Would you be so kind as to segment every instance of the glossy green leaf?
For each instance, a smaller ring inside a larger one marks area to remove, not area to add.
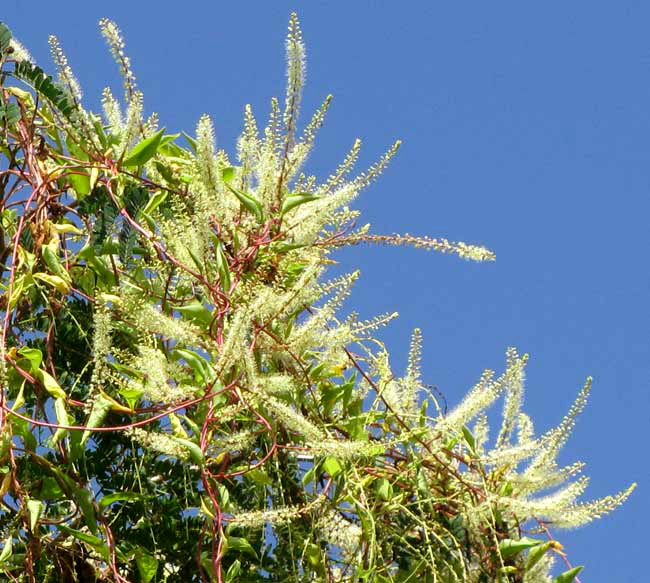
[[[43,356],[41,350],[35,348],[27,347],[23,347],[18,350],[18,354],[25,358],[29,361],[30,365],[29,372],[34,373],[39,369],[42,362]]]
[[[252,546],[247,539],[242,537],[228,536],[227,539],[227,552],[236,551],[240,553],[246,554],[252,557],[257,560],[258,557],[256,552]]]
[[[63,390],[58,383],[47,371],[41,369],[33,373],[43,385],[48,393],[53,397],[57,399],[66,399],[67,397],[66,393]]]
[[[30,529],[33,533],[36,526],[45,508],[45,505],[42,501],[34,499],[27,500],[27,507],[29,514]]]
[[[25,420],[13,417],[11,420],[13,431],[13,435],[21,437],[24,443],[24,447],[29,451],[35,450],[37,446],[37,442],[35,436],[31,433],[31,428]]]
[[[67,177],[73,190],[74,190],[78,197],[83,197],[88,195],[91,191],[91,177],[83,168],[74,168],[68,173]]]
[[[66,426],[71,424],[66,409],[66,401],[62,398],[57,398],[55,401],[55,410],[57,417],[57,421],[59,425],[63,425]],[[52,447],[56,445],[59,441],[67,435],[68,431],[67,429],[59,428],[51,438],[48,443]]]
[[[106,417],[112,406],[112,403],[102,395],[98,394],[95,398],[90,415],[85,425],[89,428],[84,431],[81,441],[81,445],[84,445],[90,437],[92,433],[92,428],[100,427]]]
[[[256,483],[263,486],[268,486],[273,484],[273,480],[270,478],[266,472],[259,468],[255,468],[245,474],[246,477],[252,479]]]
[[[180,306],[175,306],[174,309],[182,314],[192,321],[206,327],[210,325],[213,319],[213,315],[211,311],[206,308],[202,303],[195,299],[188,303]]]
[[[5,24],[0,22],[0,51],[3,51],[9,48],[11,39],[12,39],[12,35],[10,30]]]
[[[63,497],[64,493],[60,485],[56,479],[52,477],[48,476],[43,479],[43,482],[39,494],[39,495],[42,500],[55,500],[59,499]]]
[[[375,490],[378,496],[383,500],[388,501],[392,498],[393,494],[393,489],[392,485],[389,480],[382,478],[376,482]]]
[[[222,179],[225,184],[230,184],[232,181],[235,175],[235,168],[231,167],[227,167],[222,169]]]
[[[227,258],[223,249],[223,245],[219,242],[215,247],[217,269],[219,273],[222,286],[222,288],[226,293],[230,290],[231,284],[231,275]]]
[[[162,148],[170,144],[182,135],[179,133],[176,134],[164,135],[160,142],[160,148]]]
[[[256,217],[259,223],[264,223],[264,215],[261,203],[253,196],[240,191],[232,187],[226,182],[227,187],[238,199],[244,208]]]
[[[215,379],[216,374],[211,364],[201,356],[189,350],[178,348],[171,352],[172,357],[176,360],[181,358],[186,361],[186,362],[192,370],[196,381],[203,384],[211,382]]]
[[[336,458],[332,457],[328,457],[323,461],[322,468],[330,477],[334,477],[339,474],[342,470],[342,466]]]
[[[315,481],[318,476],[317,471],[317,466],[312,466],[304,475],[302,479],[302,482],[303,486],[307,486],[310,483]]]
[[[202,465],[204,461],[204,455],[199,445],[190,440],[176,437],[172,436],[168,436],[173,440],[180,444],[188,450],[190,457],[193,462],[197,464]]]
[[[7,124],[10,125],[17,123],[21,118],[21,112],[20,108],[17,104],[13,103],[8,103],[4,108],[0,107],[0,121],[6,121]]]
[[[103,497],[99,503],[100,508],[105,508],[116,502],[121,501],[128,501],[128,502],[140,500],[144,497],[140,494],[135,492],[116,492],[107,495]]]
[[[242,571],[240,562],[237,558],[230,566],[226,574],[226,582],[232,582],[237,581]]]
[[[150,198],[144,207],[141,211],[142,214],[149,215],[155,211],[166,199],[168,195],[168,193],[164,191],[156,191]]]
[[[533,539],[527,537],[523,537],[520,539],[505,539],[500,542],[499,548],[501,555],[504,560],[525,550],[541,545],[544,541]]]
[[[471,451],[475,453],[475,439],[473,435],[469,429],[463,425],[462,430],[463,436],[465,440],[469,446]]]
[[[110,557],[110,551],[106,543],[101,539],[96,536],[91,535],[76,529],[71,528],[63,524],[58,524],[57,528],[68,535],[72,536],[78,540],[87,544],[99,552],[99,553],[104,559],[108,561]],[[121,554],[118,548],[118,556]],[[123,560],[126,557],[122,557]]]
[[[527,558],[526,567],[527,572],[534,567],[544,555],[552,546],[552,542],[548,541],[547,543],[541,544],[530,550]]]
[[[122,162],[122,165],[128,167],[136,167],[144,165],[148,161],[156,154],[162,141],[163,135],[165,130],[161,129],[160,131],[139,143],[127,154]]]
[[[66,295],[71,290],[69,282],[58,276],[44,273],[35,273],[32,277],[36,280],[42,281],[55,289],[61,294]]]
[[[13,553],[13,549],[12,542],[13,538],[11,534],[5,540],[3,548],[0,554],[0,563],[7,561],[11,557]]]
[[[93,503],[93,497],[91,493],[84,488],[77,488],[75,492],[75,500],[82,512],[86,524],[94,536],[99,532],[95,510]]]
[[[283,215],[295,208],[301,205],[318,199],[319,197],[312,193],[296,193],[290,195],[285,198],[282,204],[281,210],[281,214]]]
[[[159,561],[140,547],[136,549],[135,556],[137,568],[143,583],[149,583],[155,576],[158,569]]]
[[[43,245],[41,250],[43,259],[46,265],[51,272],[51,273],[69,281],[70,277],[67,271],[61,262],[56,252],[48,245]]]
[[[563,573],[554,579],[554,583],[572,583],[584,568],[583,566],[578,566],[567,571]]]
[[[190,146],[193,152],[196,153],[197,149],[197,145],[196,140],[186,133],[182,132],[183,137],[184,137]]]
[[[128,405],[131,409],[135,409],[137,407],[144,392],[142,390],[130,388],[123,388],[118,391],[120,395],[124,398]]]

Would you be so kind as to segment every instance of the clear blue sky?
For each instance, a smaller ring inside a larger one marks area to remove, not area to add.
[[[472,264],[448,257],[405,249],[362,248],[339,254],[343,266],[362,265],[362,278],[347,307],[368,317],[396,309],[402,317],[382,336],[392,349],[397,370],[404,364],[411,328],[421,326],[425,339],[425,377],[456,404],[485,368],[503,369],[505,350],[510,344],[529,354],[527,408],[540,432],[559,422],[588,374],[595,379],[593,397],[562,457],[564,462],[583,460],[592,479],[587,499],[616,492],[636,480],[640,486],[626,506],[611,516],[581,530],[560,534],[574,564],[586,564],[584,583],[637,583],[643,579],[649,509],[648,431],[650,427],[648,219],[650,212],[650,3],[638,1],[456,2],[285,2],[114,1],[109,3],[5,0],[0,14],[41,64],[50,67],[46,36],[57,34],[83,86],[87,105],[98,111],[101,90],[107,83],[119,90],[121,82],[96,25],[100,16],[112,17],[122,28],[148,111],[159,111],[162,126],[192,133],[200,115],[207,111],[216,122],[219,146],[230,151],[241,128],[243,105],[251,101],[261,120],[267,116],[269,97],[284,94],[284,39],[289,11],[299,11],[308,49],[308,83],[303,110],[307,116],[329,91],[336,97],[310,168],[324,178],[359,136],[364,140],[363,166],[369,164],[398,137],[405,142],[400,154],[381,181],[367,191],[357,204],[377,233],[410,232],[484,244],[498,253],[495,264]]]

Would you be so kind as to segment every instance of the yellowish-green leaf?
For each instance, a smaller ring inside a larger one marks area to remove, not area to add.
[[[169,417],[172,427],[172,432],[174,436],[184,439],[188,439],[188,435],[185,430],[178,416],[174,413],[170,413]]]
[[[11,557],[13,553],[12,542],[12,535],[9,535],[5,541],[2,552],[0,554],[0,563],[7,561]]]
[[[55,401],[55,410],[57,417],[58,424],[66,426],[70,425],[70,421],[65,406],[65,399],[61,398],[57,398]],[[68,433],[68,429],[59,428],[55,433],[50,440],[50,445],[54,446]]]
[[[112,407],[112,403],[101,394],[95,398],[88,421],[86,423],[87,428],[83,433],[81,441],[81,445],[85,444],[91,435],[92,433],[92,428],[100,427]]]
[[[572,583],[584,568],[583,566],[578,566],[567,571],[563,573],[554,579],[554,583]]]
[[[505,539],[500,542],[499,548],[501,555],[504,560],[509,558],[525,550],[541,545],[543,541],[532,539],[527,537],[523,537],[520,539]]]
[[[320,197],[312,193],[296,193],[290,195],[285,198],[282,204],[281,213],[283,215],[300,205],[316,200]]]
[[[34,499],[27,500],[27,508],[29,513],[30,529],[33,532],[43,512],[45,505],[42,501]]]
[[[135,167],[144,165],[148,161],[155,155],[161,143],[165,129],[164,128],[155,134],[144,140],[137,145],[127,154],[122,162],[122,165],[128,167]]]
[[[235,175],[235,168],[231,167],[227,167],[222,169],[222,179],[225,184],[230,184],[232,181]]]
[[[44,273],[33,273],[33,278],[44,282],[54,288],[60,293],[66,295],[70,290],[70,284],[61,277],[57,275],[52,275]]]
[[[331,477],[334,477],[339,474],[342,470],[342,466],[336,458],[332,457],[326,457],[322,465],[323,470]]]
[[[238,199],[244,208],[256,217],[259,223],[264,223],[264,215],[262,205],[256,198],[249,194],[247,194],[234,188],[226,182],[226,186]]]
[[[141,547],[137,547],[135,554],[136,563],[141,580],[145,583],[149,583],[155,576],[158,569],[158,561],[155,557],[145,552]]]
[[[46,371],[40,369],[34,374],[43,385],[49,394],[53,397],[57,399],[64,399],[68,398],[66,394],[55,379]]]

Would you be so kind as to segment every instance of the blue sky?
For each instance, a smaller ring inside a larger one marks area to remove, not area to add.
[[[635,583],[643,579],[638,564],[647,551],[643,533],[650,516],[647,443],[650,426],[648,276],[650,165],[650,4],[641,1],[609,2],[356,2],[127,2],[96,3],[5,0],[1,16],[44,67],[51,68],[46,37],[57,34],[85,91],[87,106],[97,111],[103,86],[122,86],[96,24],[101,16],[112,18],[121,26],[148,112],[158,111],[163,126],[192,133],[201,114],[209,112],[216,124],[219,146],[231,152],[242,125],[243,104],[251,102],[260,120],[265,120],[271,95],[282,96],[285,86],[284,39],[289,12],[298,11],[308,50],[308,81],[303,110],[306,118],[329,92],[335,100],[309,168],[325,178],[359,136],[365,141],[360,167],[370,164],[397,138],[404,140],[401,152],[381,180],[363,194],[357,205],[376,233],[413,233],[483,244],[497,252],[496,264],[470,264],[457,259],[404,248],[360,248],[340,253],[341,269],[362,267],[362,278],[346,308],[367,317],[397,309],[402,317],[381,335],[394,354],[395,369],[404,366],[411,329],[417,325],[424,331],[424,378],[439,387],[453,407],[487,367],[502,370],[508,345],[531,354],[527,378],[527,409],[541,432],[559,423],[588,374],[595,378],[592,399],[562,457],[562,462],[585,461],[592,480],[587,499],[616,492],[636,480],[640,486],[628,503],[614,514],[581,530],[559,534],[574,564],[585,564],[584,583]]]

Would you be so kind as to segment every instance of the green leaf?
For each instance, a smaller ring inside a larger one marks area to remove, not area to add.
[[[110,559],[110,551],[106,543],[101,539],[97,537],[69,527],[63,524],[56,524],[57,528],[63,532],[89,545],[93,548],[98,551],[101,556],[107,561]],[[122,554],[117,548],[118,556]]]
[[[182,134],[178,133],[176,134],[172,134],[163,136],[160,143],[160,147],[162,148],[166,146],[177,139]]]
[[[200,383],[205,384],[211,382],[215,379],[216,374],[213,368],[209,362],[199,355],[186,349],[177,348],[172,351],[171,356],[176,360],[181,358],[185,360],[194,373],[195,380]]]
[[[188,449],[189,454],[192,461],[198,465],[202,465],[204,461],[204,456],[202,451],[200,447],[195,443],[189,440],[172,436],[171,435],[168,437]]]
[[[94,506],[92,500],[92,494],[84,488],[76,488],[75,495],[75,499],[82,512],[86,524],[94,536],[97,535],[99,531]]]
[[[554,583],[572,583],[578,575],[584,568],[583,566],[578,566],[567,571],[563,573],[554,579]]]
[[[333,457],[326,457],[322,465],[323,470],[331,477],[334,477],[342,471],[342,467],[337,459]]]
[[[549,540],[547,543],[541,544],[530,551],[527,558],[526,567],[526,571],[531,570],[539,561],[543,556],[551,547],[553,543]]]
[[[30,530],[34,532],[36,525],[42,514],[45,508],[45,504],[39,500],[31,499],[27,501],[27,508],[29,513],[30,525]]]
[[[516,540],[512,539],[505,539],[501,541],[499,547],[501,555],[504,560],[525,550],[541,545],[544,541],[533,539],[527,537],[523,537]]]
[[[222,288],[226,293],[230,290],[231,284],[231,274],[229,268],[229,264],[224,251],[222,243],[220,241],[215,247],[216,259],[217,267],[220,277]]]
[[[10,42],[12,38],[12,35],[10,30],[4,23],[0,23],[0,51],[5,51],[10,46]]]
[[[109,494],[103,497],[99,503],[101,508],[105,508],[116,502],[121,501],[129,501],[127,502],[135,501],[143,499],[143,495],[135,492],[114,492],[116,493]]]
[[[52,78],[48,75],[39,67],[25,60],[16,64],[14,74],[17,78],[30,84],[38,93],[47,98],[56,109],[65,117],[69,119],[74,118],[75,104],[69,99],[67,92],[54,82]]]
[[[56,252],[48,245],[44,245],[42,248],[42,256],[45,263],[51,273],[69,281],[70,279],[70,275],[62,264]]]
[[[463,426],[462,428],[462,432],[465,440],[469,446],[471,451],[475,453],[475,439],[473,435],[469,429],[467,427]]]
[[[230,184],[230,183],[233,179],[235,175],[235,168],[231,167],[227,167],[222,169],[222,179],[225,184]]]
[[[202,303],[195,299],[190,302],[181,306],[175,306],[174,309],[182,314],[192,321],[207,327],[212,323],[213,317],[212,312],[205,307]]]
[[[389,480],[383,478],[377,481],[375,488],[377,494],[382,500],[388,501],[392,498],[393,492],[392,485]]]
[[[66,401],[62,398],[57,398],[55,401],[55,408],[57,419],[59,425],[69,425],[70,421],[65,407]],[[68,432],[68,429],[59,428],[51,438],[48,445],[51,447],[55,446]]]
[[[152,213],[166,200],[168,193],[164,191],[158,191],[153,194],[148,201],[141,211],[142,215],[149,215]]]
[[[95,399],[86,426],[89,428],[84,431],[81,441],[81,445],[84,445],[91,435],[92,433],[91,429],[101,426],[104,420],[111,408],[112,404],[109,400],[103,397],[100,393]]]
[[[273,484],[273,480],[270,478],[266,472],[259,468],[256,468],[252,470],[245,473],[245,477],[252,479],[256,483],[263,486],[268,486]]]
[[[258,557],[256,552],[252,546],[247,539],[242,537],[238,537],[228,536],[226,540],[227,542],[227,553],[231,550],[237,551],[241,553],[247,554],[257,560]]]
[[[19,105],[12,103],[8,103],[4,108],[0,107],[0,119],[4,119],[9,126],[16,123],[20,120],[21,116],[21,111]]]
[[[196,140],[184,132],[182,132],[183,136],[186,140],[190,146],[193,152],[196,153],[197,149],[197,145]]]
[[[80,168],[74,168],[67,176],[70,184],[78,197],[84,197],[91,193],[91,177]]]
[[[40,498],[44,500],[55,500],[59,499],[63,497],[64,493],[57,480],[52,477],[48,476],[43,479],[43,482],[39,494]]]
[[[161,144],[165,129],[164,128],[155,134],[144,140],[137,145],[127,154],[122,162],[122,165],[128,167],[135,167],[142,166],[154,156]]]
[[[39,369],[43,359],[42,353],[39,349],[27,347],[22,347],[17,353],[29,360],[30,364],[29,372],[34,373]]]
[[[135,409],[139,403],[140,400],[143,394],[142,390],[131,388],[123,388],[118,391],[120,395],[124,398],[131,409]]]
[[[315,481],[318,476],[317,475],[317,466],[312,466],[304,475],[302,479],[302,482],[303,486],[306,486],[310,483]]]
[[[12,535],[9,535],[5,541],[2,552],[0,554],[0,563],[7,561],[11,557],[13,553],[12,542]]]
[[[140,546],[135,552],[135,559],[138,570],[143,583],[149,583],[153,578],[155,576],[158,569],[158,560],[154,557],[143,550]]]
[[[33,273],[33,278],[44,282],[52,287],[65,296],[70,290],[70,283],[59,276],[42,273]]]
[[[13,417],[11,420],[13,431],[13,435],[20,436],[23,440],[25,448],[30,451],[36,450],[37,442],[35,437],[31,431],[31,428],[25,420]]]
[[[34,373],[36,377],[43,385],[48,393],[53,397],[57,399],[66,399],[67,395],[66,394],[55,379],[47,372],[41,369],[40,369]]]
[[[282,215],[302,204],[316,200],[320,197],[312,193],[308,193],[295,193],[290,195],[285,198],[282,204],[281,211],[281,215]]]
[[[259,223],[264,223],[264,215],[261,203],[253,196],[242,192],[232,187],[226,182],[226,186],[239,200],[242,205],[252,214],[256,217]]]
[[[230,566],[226,574],[226,581],[228,582],[235,581],[238,576],[240,575],[242,570],[240,561],[237,558]]]

